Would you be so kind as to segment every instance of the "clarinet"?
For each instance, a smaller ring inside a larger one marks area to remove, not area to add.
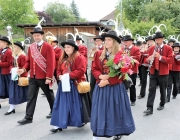
[[[153,59],[150,61],[147,71],[150,71],[150,67],[151,68],[154,61],[155,56],[155,52],[157,52],[158,48],[158,47],[157,45],[154,49],[153,56],[152,54]]]

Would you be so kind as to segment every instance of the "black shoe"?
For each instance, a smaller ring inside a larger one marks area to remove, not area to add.
[[[138,97],[138,99],[141,99],[145,97],[140,95],[136,97]]]
[[[148,109],[142,113],[146,114],[144,115],[148,115],[153,114],[153,111],[149,109]]]
[[[113,140],[120,140],[121,138],[121,136],[114,136]]]
[[[79,127],[79,128],[84,126],[88,123],[84,123],[80,126]]]
[[[135,102],[131,102],[131,106],[135,106]]]
[[[17,123],[21,124],[22,125],[30,123],[32,123],[32,120],[30,120],[25,118],[23,119],[18,121]]]
[[[164,106],[158,106],[157,110],[163,110],[164,108]]]
[[[0,107],[1,109],[1,105],[0,103]]]
[[[62,131],[62,129],[60,128],[56,128],[58,129],[53,129],[49,130],[53,133],[56,133],[58,131]]]
[[[15,109],[11,110],[13,111],[7,112],[3,115],[10,115],[11,113],[15,113]]]
[[[45,95],[45,93],[41,93],[41,95]]]
[[[53,113],[49,113],[46,117],[47,118],[51,118],[52,114]]]
[[[165,102],[166,103],[170,102],[170,100],[168,99],[166,99]]]
[[[172,99],[176,99],[176,96],[173,96]]]

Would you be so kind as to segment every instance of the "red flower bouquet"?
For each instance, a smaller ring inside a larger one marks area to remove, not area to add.
[[[129,56],[128,54],[124,53],[121,51],[120,51],[114,56],[110,56],[110,57],[107,63],[106,63],[110,70],[109,75],[111,77],[119,76],[119,78],[125,77],[124,78],[124,80],[128,80],[129,76],[127,75],[130,74],[130,75],[134,72],[131,70],[133,63],[134,65],[134,59]]]

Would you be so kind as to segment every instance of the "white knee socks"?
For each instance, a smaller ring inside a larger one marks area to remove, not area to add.
[[[9,108],[8,112],[10,112],[15,109],[15,105],[10,104],[10,108]]]
[[[98,140],[98,137],[94,137],[94,135],[92,140]]]

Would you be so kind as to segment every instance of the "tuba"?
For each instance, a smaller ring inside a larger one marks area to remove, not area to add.
[[[49,44],[53,41],[57,40],[57,39],[49,30],[46,34],[46,40]]]

